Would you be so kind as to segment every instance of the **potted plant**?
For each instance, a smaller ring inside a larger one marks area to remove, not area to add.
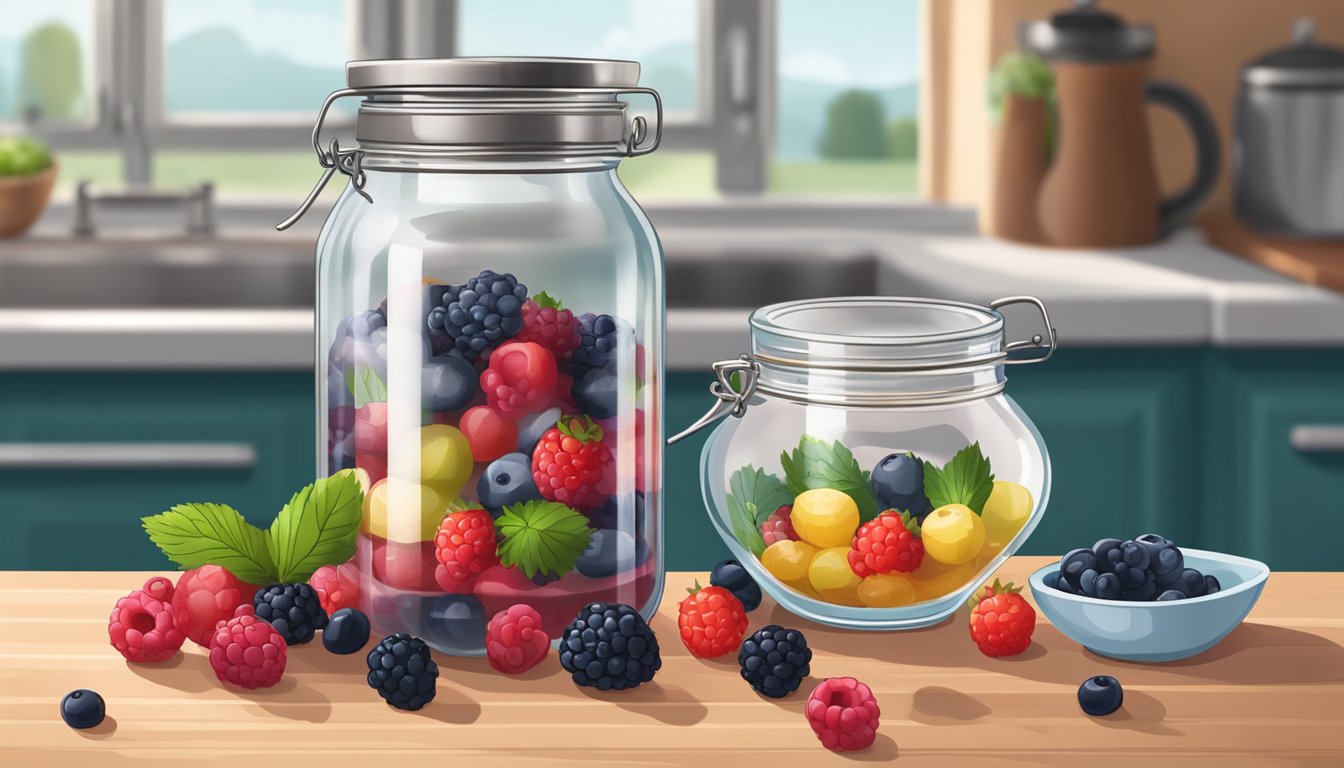
[[[57,165],[45,146],[39,142],[26,137],[0,137],[0,238],[12,238],[23,234],[41,215],[50,197],[57,175]]]

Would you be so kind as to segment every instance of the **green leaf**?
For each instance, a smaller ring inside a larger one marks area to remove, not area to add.
[[[861,522],[867,522],[878,515],[877,503],[870,481],[870,472],[861,469],[850,450],[839,441],[829,444],[810,435],[804,435],[791,455],[787,452],[781,452],[781,464],[784,469],[789,490],[796,496],[808,490],[820,488],[828,488],[841,491],[850,496],[858,507]]]
[[[356,408],[361,408],[372,402],[387,402],[388,393],[386,385],[373,367],[361,366],[346,372],[346,384],[352,394]]]
[[[252,584],[265,584],[275,580],[276,572],[268,547],[268,535],[247,522],[238,511],[226,505],[207,503],[178,504],[165,512],[142,519],[142,525],[155,545],[171,560],[184,570],[212,564],[224,567],[239,579]]]
[[[278,581],[286,583],[304,581],[321,566],[342,564],[354,556],[361,515],[363,495],[359,481],[351,471],[342,471],[324,479],[320,479],[298,491],[280,511],[271,527],[268,542]]]
[[[924,491],[934,509],[950,504],[964,504],[977,514],[981,514],[992,490],[994,478],[989,460],[984,455],[978,442],[961,450],[941,469],[925,460]]]
[[[500,561],[504,566],[518,568],[530,579],[539,573],[561,578],[574,569],[577,559],[588,546],[593,532],[585,515],[564,504],[551,501],[534,500],[505,507],[496,524],[496,529],[503,538],[497,550]]]
[[[731,527],[738,542],[758,556],[766,549],[760,530],[761,525],[778,507],[792,503],[793,496],[781,480],[751,465],[747,465],[734,473],[730,478],[727,502]]]
[[[563,309],[563,305],[561,301],[549,295],[545,290],[532,297],[534,301],[539,308],[550,308],[558,311]]]

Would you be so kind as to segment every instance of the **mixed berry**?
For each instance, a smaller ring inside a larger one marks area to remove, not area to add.
[[[613,314],[577,312],[551,291],[532,291],[521,275],[486,269],[458,284],[429,283],[391,291],[389,300],[356,312],[337,325],[327,358],[328,462],[330,471],[355,470],[366,493],[356,560],[371,572],[360,596],[376,626],[418,634],[435,647],[476,655],[485,651],[484,623],[453,628],[453,619],[431,620],[438,604],[471,596],[489,617],[523,602],[540,611],[552,638],[583,605],[620,596],[641,604],[656,592],[645,494],[655,490],[656,467],[645,462],[655,431],[645,432],[644,410],[653,400],[635,327]],[[409,425],[388,396],[408,383],[388,367],[389,339],[395,352],[418,339],[422,353],[419,423]],[[418,301],[420,322],[404,327],[395,302]],[[321,573],[317,583],[340,585]],[[463,638],[478,638],[476,646],[462,646]]]
[[[1161,535],[1149,533],[1130,540],[1108,538],[1100,540],[1090,547],[1072,550],[1064,555],[1060,562],[1058,571],[1047,573],[1043,580],[1047,587],[1074,594],[1107,600],[1128,601],[1166,601],[1190,599],[1219,592],[1222,586],[1216,577],[1185,566],[1183,553],[1174,542]]]

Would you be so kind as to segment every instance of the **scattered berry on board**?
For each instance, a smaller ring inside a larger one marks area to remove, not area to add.
[[[487,627],[486,640],[487,659],[492,668],[506,674],[519,674],[537,665],[546,657],[550,649],[550,639],[544,631],[540,614],[531,606],[524,604],[515,604],[493,616]]]
[[[356,653],[367,645],[371,631],[370,622],[367,616],[356,608],[348,607],[339,609],[331,614],[322,636],[324,647],[330,652],[343,655]]]
[[[268,688],[279,682],[285,670],[288,646],[283,636],[271,625],[256,617],[252,606],[245,605],[237,608],[235,616],[219,626],[213,634],[210,645],[209,663],[220,681],[249,689]]]
[[[317,631],[327,625],[328,617],[315,590],[307,583],[273,584],[258,590],[252,603],[256,617],[272,625],[289,646],[306,644],[314,639]]]
[[[60,713],[63,720],[69,727],[77,729],[86,729],[95,727],[105,720],[105,703],[101,695],[94,691],[86,689],[77,689],[65,695],[60,702]]]
[[[744,610],[748,612],[754,611],[759,606],[762,599],[762,593],[759,586],[749,573],[737,560],[730,559],[719,562],[711,572],[710,581],[712,585],[722,587],[729,590],[742,604]]]
[[[679,606],[678,627],[682,642],[692,655],[701,658],[714,658],[725,655],[739,648],[748,625],[746,612],[740,600],[726,588],[718,586],[701,587],[698,582]]]
[[[322,608],[330,616],[344,608],[354,607],[358,605],[360,594],[359,572],[356,565],[352,561],[338,566],[326,565],[319,568],[309,577],[308,582],[318,597]]]
[[[134,591],[118,600],[109,616],[108,631],[111,644],[123,657],[132,662],[153,663],[165,661],[177,653],[186,638],[175,622],[170,604],[151,596],[147,591],[142,589]],[[157,586],[156,579],[151,579],[147,586],[152,584]]]
[[[873,744],[879,724],[880,709],[869,686],[851,677],[825,679],[814,689],[807,702],[805,712],[807,720],[821,742],[829,750],[840,752],[863,750]]]
[[[378,691],[379,695],[395,708],[410,711],[420,710],[435,697],[438,672],[437,664],[432,660],[429,647],[420,639],[405,633],[398,633],[384,638],[367,656],[368,673],[367,680],[370,687]]]
[[[171,602],[174,587],[172,581],[165,577],[159,576],[151,578],[144,583],[142,590],[150,596],[166,604]]]
[[[584,607],[571,624],[564,629],[559,646],[561,666],[570,673],[575,684],[605,690],[624,690],[651,681],[661,665],[658,640],[641,615],[627,604],[595,602]]]
[[[250,605],[258,588],[239,579],[226,569],[217,565],[204,565],[184,572],[179,578],[171,600],[173,614],[177,627],[196,644],[208,648],[218,623],[232,618],[240,605]]]
[[[802,632],[772,624],[758,630],[742,642],[738,658],[741,676],[759,694],[772,698],[783,698],[799,688],[803,679],[809,675],[812,653]]]
[[[985,587],[971,598],[970,633],[979,650],[987,657],[1006,657],[1018,655],[1030,646],[1036,620],[1035,610],[1012,584],[1002,584],[996,579],[993,584]]]
[[[1091,716],[1104,716],[1109,715],[1118,710],[1123,704],[1123,689],[1118,680],[1108,675],[1098,675],[1084,681],[1078,690],[1078,702],[1083,712]]]

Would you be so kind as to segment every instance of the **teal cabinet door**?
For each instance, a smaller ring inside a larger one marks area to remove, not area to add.
[[[1204,411],[1208,449],[1204,456],[1206,534],[1218,549],[1262,560],[1275,569],[1344,571],[1344,450],[1302,451],[1291,442],[1294,427],[1327,425],[1344,427],[1344,353],[1337,351],[1253,351],[1225,353],[1209,360],[1206,378],[1210,385]]]
[[[700,453],[712,427],[665,448],[665,495],[664,504],[665,562],[667,570],[708,570],[731,554],[709,520],[700,488]],[[671,436],[693,423],[707,411],[714,401],[708,390],[714,375],[707,373],[672,372],[667,376],[666,433]]]
[[[0,444],[21,455],[25,446],[59,443],[78,443],[82,454],[118,450],[117,444],[135,444],[118,459],[139,456],[137,468],[100,469],[66,464],[67,452],[38,467],[0,463],[0,567],[11,569],[136,569],[172,567],[140,529],[139,519],[183,502],[204,501],[233,505],[253,523],[266,526],[291,492],[311,481],[315,468],[313,390],[311,375],[282,373],[116,373],[92,372],[0,375]],[[164,448],[188,442],[207,453],[203,467],[173,467],[172,459],[156,466],[154,455]],[[207,455],[221,451],[227,460],[220,463]],[[254,461],[239,460],[238,452],[256,457]]]
[[[1201,545],[1200,448],[1198,401],[1198,350],[1062,350],[1044,365],[1009,367],[1007,391],[1037,425],[1047,445],[1052,463],[1054,486],[1044,519],[1019,553],[1055,556],[1105,537],[1127,538],[1153,531],[1193,546]]]

